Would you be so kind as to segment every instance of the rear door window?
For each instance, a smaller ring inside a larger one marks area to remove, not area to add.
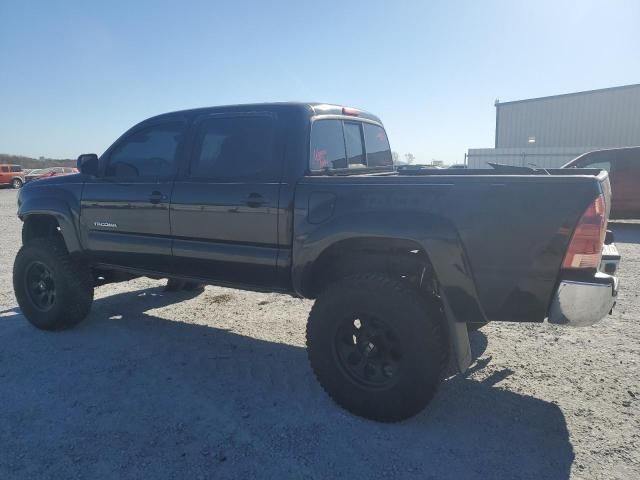
[[[311,153],[310,166],[311,170],[315,170],[338,169],[347,167],[347,163],[343,129],[341,120],[327,119],[329,120],[318,120],[313,123],[311,135]]]
[[[365,142],[367,154],[367,165],[370,167],[389,166],[393,165],[392,155],[386,133],[381,126],[365,123],[363,125]]]
[[[266,115],[242,115],[231,117],[216,117],[203,120],[198,127],[194,150],[191,160],[189,176],[193,178],[220,180],[250,180],[273,181],[279,179],[279,166],[278,157],[275,153],[275,123],[273,117]]]
[[[11,172],[21,172],[23,171],[21,166],[11,166],[10,169]]]

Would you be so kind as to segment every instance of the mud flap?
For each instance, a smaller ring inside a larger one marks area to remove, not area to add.
[[[467,326],[466,323],[457,321],[446,300],[443,299],[447,329],[449,336],[450,350],[451,354],[448,369],[450,375],[464,372],[468,369],[472,362],[472,355]]]

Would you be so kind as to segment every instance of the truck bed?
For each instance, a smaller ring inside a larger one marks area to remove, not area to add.
[[[361,174],[305,177],[296,187],[294,230],[294,268],[300,268],[296,288],[304,290],[305,275],[304,266],[322,244],[361,234],[371,237],[395,236],[412,241],[428,253],[442,287],[458,317],[464,321],[521,321],[540,322],[545,319],[567,247],[575,226],[589,204],[602,192],[609,200],[607,172],[594,169],[569,171],[558,169],[515,174],[490,170],[451,170],[421,169],[383,174]]]

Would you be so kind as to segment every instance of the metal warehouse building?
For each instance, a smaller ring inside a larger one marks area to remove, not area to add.
[[[489,168],[488,162],[493,162],[514,165],[551,168],[561,166],[577,156],[588,151],[610,147],[640,146],[640,84],[508,102],[496,102],[495,148],[468,149],[467,160],[469,168]]]

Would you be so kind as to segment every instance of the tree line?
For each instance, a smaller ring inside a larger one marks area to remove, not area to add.
[[[23,156],[4,154],[0,154],[0,164],[9,164],[20,165],[24,169],[37,169],[53,167],[76,167],[76,160],[68,159],[55,159],[40,157],[39,159]]]

